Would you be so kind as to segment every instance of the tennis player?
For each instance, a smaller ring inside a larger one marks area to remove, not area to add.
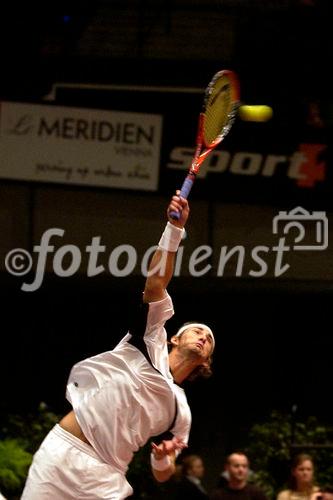
[[[167,210],[168,222],[151,261],[144,291],[142,309],[134,325],[114,349],[79,362],[72,368],[67,385],[67,397],[73,408],[49,433],[34,456],[22,496],[22,500],[93,500],[102,499],[122,500],[131,495],[133,491],[125,476],[134,453],[152,438],[151,463],[152,471],[156,480],[162,482],[167,481],[175,471],[175,457],[187,446],[191,422],[191,413],[181,384],[185,379],[210,373],[211,358],[215,342],[211,329],[203,323],[192,323],[182,326],[170,341],[171,349],[168,353],[167,335],[164,327],[165,323],[174,313],[172,301],[166,290],[172,276],[175,258],[189,214],[188,202],[179,196],[179,191],[172,198]],[[171,211],[181,212],[179,220],[173,220],[170,216]],[[164,433],[164,437],[159,440],[153,438]]]

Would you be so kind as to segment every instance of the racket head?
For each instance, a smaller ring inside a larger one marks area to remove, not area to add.
[[[240,99],[239,82],[236,74],[230,70],[222,70],[215,74],[209,84],[205,92],[202,114],[202,121],[201,126],[202,140],[205,147],[212,148],[222,141],[229,131],[235,119],[240,103]]]

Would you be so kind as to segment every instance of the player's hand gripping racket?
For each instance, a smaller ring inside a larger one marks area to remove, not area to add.
[[[223,70],[216,73],[206,89],[204,97],[203,107],[199,117],[198,131],[196,142],[196,150],[188,173],[180,190],[180,196],[187,199],[201,165],[211,151],[222,141],[229,131],[235,119],[239,105],[239,86],[238,79],[235,73],[229,70]],[[173,219],[178,220],[181,214],[174,211],[169,214]]]

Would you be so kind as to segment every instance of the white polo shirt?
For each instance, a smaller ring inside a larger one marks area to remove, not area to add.
[[[125,474],[135,452],[151,438],[170,430],[172,434],[187,443],[191,424],[191,415],[184,390],[175,384],[169,370],[167,340],[164,324],[174,313],[171,297],[167,294],[163,300],[143,305],[142,317],[138,323],[120,342],[113,350],[92,357],[78,363],[72,368],[67,387],[67,398],[72,405],[77,419],[86,437],[100,458],[120,472]]]

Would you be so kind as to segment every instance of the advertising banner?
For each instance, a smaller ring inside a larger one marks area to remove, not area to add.
[[[1,107],[0,152],[0,177],[20,180],[63,183],[154,191],[158,188],[162,123],[162,117],[154,114],[102,110],[7,102],[2,102]]]

